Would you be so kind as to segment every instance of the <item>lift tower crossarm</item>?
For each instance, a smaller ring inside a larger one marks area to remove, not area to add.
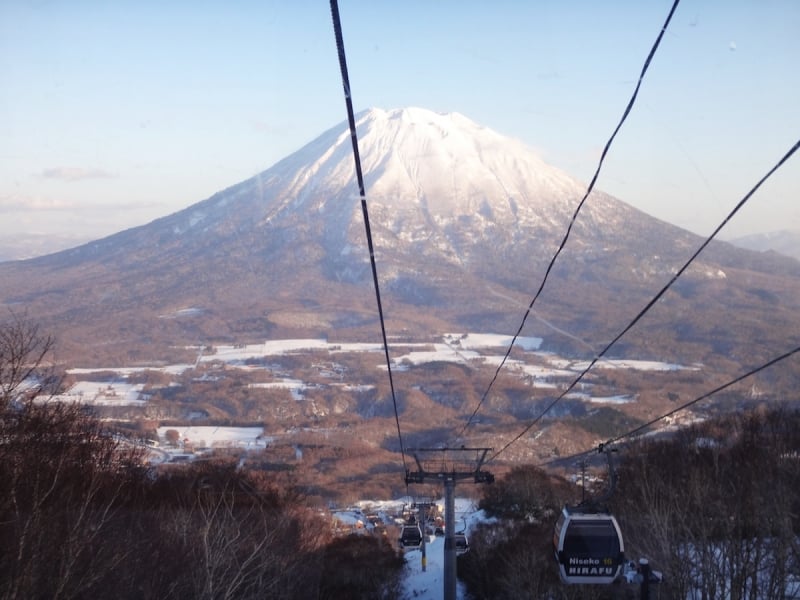
[[[457,448],[429,448],[407,449],[407,453],[413,455],[417,467],[416,471],[406,470],[406,483],[431,483],[472,479],[477,483],[492,483],[495,477],[489,473],[481,469],[491,448],[474,448],[461,447]],[[475,452],[476,458],[471,461],[461,460],[447,460],[447,453],[469,453]],[[419,457],[424,454],[432,454],[435,453],[440,454],[438,468],[426,468],[426,463],[432,462],[431,459],[424,461]],[[475,466],[468,469],[468,462]]]

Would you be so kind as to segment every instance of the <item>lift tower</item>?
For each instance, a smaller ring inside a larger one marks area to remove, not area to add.
[[[491,483],[495,480],[492,474],[482,469],[487,454],[492,448],[467,448],[463,446],[459,448],[407,449],[408,453],[413,455],[417,466],[417,471],[406,470],[406,484],[442,483],[444,487],[445,503],[445,527],[443,596],[444,600],[456,600],[456,558],[455,535],[455,486],[457,481],[471,481],[475,483]],[[423,523],[423,536],[425,524]]]

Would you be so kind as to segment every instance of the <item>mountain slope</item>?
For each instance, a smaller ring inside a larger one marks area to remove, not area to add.
[[[142,226],[67,251],[26,261],[0,264],[0,303],[23,308],[72,345],[70,351],[108,358],[111,344],[121,356],[130,356],[130,345],[147,345],[146,357],[171,344],[302,334],[377,337],[377,315],[349,133],[343,122],[264,172],[184,210]],[[514,332],[586,188],[541,160],[522,144],[479,126],[463,116],[412,108],[387,111],[373,108],[358,115],[357,123],[370,218],[389,331],[422,337],[454,328]],[[670,278],[702,240],[688,232],[655,219],[601,192],[594,192],[575,223],[572,235],[551,276],[529,328],[562,349],[592,353],[611,338]],[[760,255],[719,243],[703,256],[655,310],[645,326],[620,349],[676,360],[709,360],[722,338],[736,348],[756,338],[767,350],[784,339],[799,337],[793,314],[800,306],[800,266],[794,261]],[[731,333],[731,314],[748,326]]]

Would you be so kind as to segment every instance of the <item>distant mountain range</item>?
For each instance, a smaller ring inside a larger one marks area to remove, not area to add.
[[[731,243],[737,246],[761,252],[766,252],[771,251],[800,260],[800,231],[792,231],[785,230],[773,232],[763,233],[739,237],[731,240]]]
[[[0,234],[0,262],[27,259],[47,255],[91,241],[90,237],[71,236],[47,234]]]
[[[54,254],[23,261],[0,263],[0,304],[21,310],[57,334],[67,356],[115,362],[160,359],[174,346],[210,341],[241,342],[283,337],[320,336],[332,339],[379,339],[376,303],[347,124],[343,122],[265,171],[188,208],[142,226]],[[399,110],[370,109],[358,114],[357,125],[375,253],[389,335],[423,339],[449,331],[515,332],[586,187],[545,162],[522,143],[506,138],[460,115],[410,108]],[[731,369],[780,353],[800,340],[800,262],[791,258],[755,252],[718,241],[712,245],[615,350],[613,355],[687,363],[701,362]],[[662,288],[702,241],[698,236],[656,219],[598,190],[589,197],[524,331],[545,339],[543,347],[588,357],[599,350]]]

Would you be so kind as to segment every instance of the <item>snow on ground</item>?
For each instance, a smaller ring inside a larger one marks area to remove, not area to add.
[[[80,381],[74,385],[66,392],[48,399],[54,401],[102,406],[123,406],[144,405],[147,401],[140,396],[144,384],[112,383],[97,381]]]
[[[402,596],[403,600],[441,600],[444,595],[444,537],[433,537],[426,547],[426,570],[422,571],[421,550],[411,550],[405,552],[406,564],[406,576],[403,581]],[[457,579],[456,588],[456,597],[461,600],[467,596],[464,585]]]
[[[170,313],[159,315],[159,318],[164,319],[171,319],[184,318],[198,316],[202,315],[205,311],[203,308],[195,307],[187,307],[189,308],[178,309]]]
[[[298,401],[306,399],[302,392],[310,387],[301,381],[290,379],[286,379],[278,382],[255,383],[249,384],[248,388],[280,389],[288,389],[292,395],[293,399]]]
[[[113,373],[121,377],[126,377],[133,374],[137,374],[146,371],[156,371],[174,375],[180,375],[194,366],[187,364],[173,364],[175,365],[159,366],[125,367],[103,367],[81,368],[71,368],[66,371],[68,374],[79,375],[89,375],[97,373],[108,372]]]
[[[345,391],[362,392],[373,390],[376,386],[369,384],[346,384],[334,383],[330,386],[340,388]]]
[[[630,395],[613,395],[615,396],[601,397],[589,397],[589,402],[593,403],[606,404],[624,404],[632,402],[636,399]]]
[[[171,429],[178,432],[180,440],[198,447],[231,447],[247,449],[265,448],[274,438],[265,436],[263,427],[181,426],[162,426],[157,429],[158,436],[161,443],[166,443],[166,432]]]
[[[487,333],[483,334],[477,333],[446,333],[443,337],[445,342],[449,345],[455,345],[467,350],[470,349],[494,347],[503,347],[507,348],[511,343],[513,336],[498,334]],[[536,337],[527,337],[519,336],[515,342],[515,346],[527,351],[532,350],[538,350],[544,339]]]
[[[255,367],[246,363],[272,356],[279,356],[301,352],[318,351],[331,354],[342,353],[377,352],[383,349],[380,343],[332,343],[323,338],[268,340],[263,343],[214,346],[213,352],[206,354],[201,346],[189,348],[200,353],[195,365],[181,364],[163,366],[112,368],[71,368],[68,373],[81,376],[104,371],[113,372],[122,377],[148,370],[154,370],[174,375],[180,375],[202,363],[222,362],[232,367],[243,369]],[[402,371],[413,365],[419,365],[431,362],[451,362],[465,364],[474,360],[483,360],[487,365],[499,366],[504,357],[500,355],[485,354],[478,351],[489,348],[508,347],[513,339],[511,335],[488,333],[447,333],[442,336],[442,343],[393,343],[394,352],[392,358],[395,368]],[[517,359],[506,360],[506,366],[538,380],[553,378],[567,378],[589,366],[589,361],[572,361],[550,353],[538,351],[543,341],[541,337],[521,337],[515,341],[515,346],[539,356],[551,366],[531,365]],[[594,366],[599,369],[629,369],[653,371],[700,370],[700,365],[686,366],[656,361],[604,359]],[[277,385],[291,389],[293,394],[298,394],[303,387],[290,382]],[[548,382],[536,381],[537,385],[548,386]],[[400,349],[406,350],[405,354],[399,354]],[[385,364],[378,367],[385,370]]]
[[[603,359],[596,364],[594,368],[601,369],[631,369],[645,371],[665,371],[690,370],[698,370],[694,367],[688,367],[676,364],[654,361],[632,360]],[[571,363],[571,368],[576,371],[583,371],[590,365],[589,361]]]
[[[321,339],[297,339],[269,340],[261,344],[254,344],[227,346],[222,345],[214,347],[214,353],[201,356],[200,362],[221,361],[234,364],[241,363],[247,360],[312,350],[326,351],[330,353],[357,352],[374,352],[383,350],[382,345],[377,343],[333,343]],[[474,349],[493,347],[507,347],[511,342],[512,336],[502,334],[482,333],[448,333],[443,336],[444,344],[434,344],[435,351],[415,351],[395,359],[396,363],[406,359],[415,364],[426,362],[444,360],[462,362],[467,359],[481,357]],[[518,337],[515,344],[525,350],[535,350],[539,348],[543,340],[535,337]],[[431,345],[422,343],[406,344],[398,343],[392,346],[411,348],[418,347],[423,348]]]
[[[263,343],[214,346],[210,354],[207,346],[196,346],[188,348],[198,353],[195,365],[179,364],[163,366],[120,368],[71,368],[68,373],[79,376],[89,376],[102,371],[115,373],[119,378],[149,370],[178,376],[201,365],[222,362],[229,368],[248,370],[269,370],[277,381],[250,384],[250,387],[287,389],[296,401],[306,400],[304,393],[311,385],[295,379],[278,364],[265,364],[265,358],[303,352],[352,353],[381,351],[382,345],[374,343],[332,343],[322,338],[269,340]],[[402,371],[431,362],[448,362],[468,365],[474,361],[483,361],[485,365],[500,366],[504,355],[488,354],[483,350],[509,346],[513,338],[509,335],[490,333],[445,333],[440,343],[413,343],[393,342],[392,364],[395,370]],[[523,361],[518,358],[506,360],[505,366],[519,377],[526,378],[534,388],[558,389],[560,381],[571,378],[588,367],[589,361],[573,361],[539,349],[543,340],[537,337],[518,337],[514,345],[529,353]],[[141,393],[142,387],[124,383],[96,381],[80,382],[64,395],[56,398],[69,402],[102,405],[129,405],[144,404],[148,397]],[[700,370],[703,365],[686,366],[664,362],[639,360],[603,359],[594,366],[598,369],[630,369],[644,371]],[[320,376],[340,380],[337,384],[353,391],[363,391],[368,388],[344,382],[344,369],[330,357],[314,364]],[[571,397],[598,404],[621,404],[635,401],[635,397],[621,396],[596,397],[581,392]],[[216,381],[220,376],[204,372],[193,381]],[[545,364],[526,364],[530,356]],[[376,367],[386,371],[385,363]]]
[[[399,363],[407,362],[416,365],[432,362],[444,362],[465,363],[470,360],[474,360],[480,358],[480,354],[474,351],[469,351],[455,350],[445,344],[433,344],[434,350],[430,351],[412,351],[403,355],[393,357],[394,362]]]
[[[377,343],[331,343],[324,339],[285,339],[281,340],[268,340],[261,344],[254,344],[227,346],[223,345],[215,346],[213,354],[205,354],[199,358],[201,362],[207,362],[220,361],[234,364],[241,363],[249,359],[255,359],[270,356],[279,356],[294,353],[316,350],[325,351],[330,353],[345,352],[372,352],[382,350],[383,346]]]
[[[215,353],[201,356],[201,362],[219,361],[228,362],[242,362],[248,359],[287,354],[294,352],[314,350],[327,350],[329,345],[325,339],[286,339],[284,340],[269,340],[261,344],[254,344],[230,346],[215,346]]]
[[[439,600],[443,597],[444,573],[444,537],[426,537],[426,564],[426,570],[422,571],[421,550],[411,550],[405,552],[406,563],[406,576],[403,582],[403,600]],[[474,525],[487,520],[483,511],[478,511],[472,500],[463,498],[455,498],[455,532],[465,532],[468,538]],[[466,590],[464,585],[457,580],[456,598],[461,599],[466,598]],[[444,505],[444,499],[437,502],[441,509]]]
[[[514,369],[527,375],[539,379],[551,377],[555,377],[570,378],[574,376],[574,372],[566,369],[551,368],[540,365],[530,365],[515,359],[506,359],[505,363],[505,367],[509,369]],[[504,356],[498,355],[483,356],[484,362],[489,365],[498,366],[502,363]],[[538,386],[540,381],[536,381]]]
[[[402,600],[439,600],[443,597],[444,585],[444,538],[440,536],[427,536],[426,541],[426,570],[422,571],[422,549],[409,549],[404,552],[406,563],[405,575],[402,586]],[[410,497],[406,497],[395,500],[385,501],[362,500],[349,509],[334,512],[334,517],[344,525],[351,527],[358,527],[358,521],[362,521],[367,529],[369,525],[365,515],[372,513],[380,515],[386,523],[390,515],[398,515],[409,508],[415,500]],[[473,500],[466,498],[455,498],[455,532],[466,532],[468,538],[473,527],[478,523],[487,521],[484,512],[478,510]],[[466,599],[466,591],[461,582],[457,581],[457,599]],[[442,513],[446,502],[442,498],[435,502]]]
[[[627,404],[635,401],[635,396],[631,395],[598,396],[593,396],[590,394],[582,392],[573,392],[564,396],[567,398],[580,400],[596,404]]]

